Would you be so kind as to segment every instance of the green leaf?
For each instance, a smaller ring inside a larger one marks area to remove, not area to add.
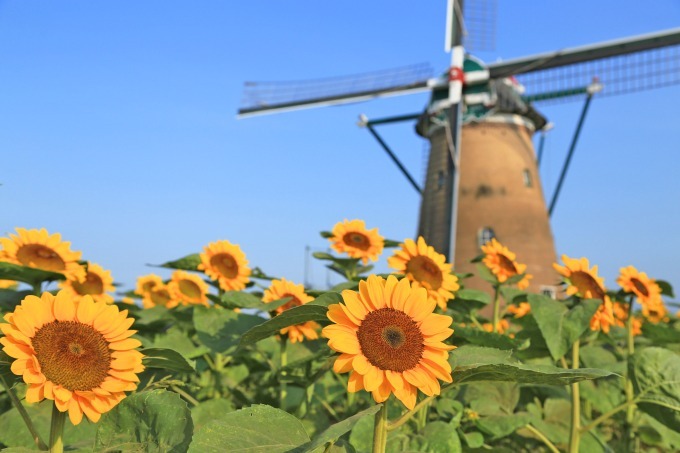
[[[484,437],[481,432],[475,431],[467,433],[462,433],[463,439],[469,448],[473,448],[474,449],[482,447],[484,443]]]
[[[509,414],[513,413],[519,401],[520,395],[519,387],[516,383],[508,382],[476,382],[466,386],[464,392],[464,401],[467,402],[471,409],[482,416]]]
[[[267,321],[248,330],[240,339],[239,347],[243,347],[257,342],[263,339],[278,333],[283,328],[309,321],[327,321],[326,315],[328,308],[311,303],[303,305],[289,309]]]
[[[26,296],[33,294],[33,291],[27,290],[20,291],[16,291],[11,289],[0,289],[0,314],[3,310],[8,312],[13,311],[22,301]]]
[[[177,352],[187,359],[191,359],[202,356],[202,355],[211,350],[203,345],[198,346],[190,339],[185,330],[177,325],[176,324],[164,333],[155,335],[154,340],[150,347],[156,348],[171,349]]]
[[[454,333],[452,339],[454,344],[458,344],[460,339],[464,340],[472,344],[481,346],[492,347],[505,350],[512,349],[524,349],[529,346],[529,340],[518,340],[502,334],[480,330],[479,328],[466,326],[454,325]]]
[[[336,304],[343,301],[341,294],[338,292],[329,291],[320,295],[309,304],[322,306],[327,307],[332,304]]]
[[[174,269],[192,271],[198,271],[198,266],[201,262],[200,255],[197,253],[191,254],[176,260],[167,262],[159,265],[151,265],[157,267],[161,267]]]
[[[0,280],[12,280],[27,283],[30,285],[35,286],[41,283],[60,280],[65,280],[66,277],[63,274],[35,268],[22,266],[6,262],[0,262]]]
[[[672,286],[669,282],[662,280],[655,280],[656,282],[659,286],[661,290],[661,294],[666,296],[668,297],[675,298],[675,297]]]
[[[34,441],[21,416],[14,407],[0,415],[0,445],[4,444],[9,447],[25,447],[37,451]],[[67,421],[64,427],[64,443],[69,448],[91,448],[93,444],[92,440],[97,426],[85,420],[76,427]],[[44,442],[48,443],[53,403],[51,401],[45,400],[39,403],[33,404],[22,402],[41,437]]]
[[[193,322],[200,341],[214,352],[221,353],[230,353],[235,350],[245,333],[264,322],[264,318],[258,316],[239,313],[226,309],[199,306],[194,309]]]
[[[525,412],[508,415],[492,415],[487,417],[481,418],[476,421],[476,425],[480,430],[489,435],[494,439],[505,437],[513,433],[518,429],[529,424],[532,420],[532,416]]]
[[[530,365],[522,363],[512,357],[510,351],[503,351],[496,349],[467,345],[456,349],[449,355],[449,361],[453,369],[452,375],[454,384],[458,384],[479,381],[503,381],[549,385],[565,385],[587,379],[594,379],[614,374],[604,370],[584,368],[574,370],[560,368],[549,365]]]
[[[215,451],[249,453],[278,453],[287,452],[310,441],[301,422],[294,416],[282,410],[265,405],[254,405],[247,408],[225,414],[205,425],[196,433],[189,449],[189,453],[203,453],[209,451]]]
[[[644,349],[636,351],[629,363],[629,367],[636,395],[639,399],[638,407],[645,412],[672,430],[680,431],[680,356],[669,350],[657,347],[649,347]]]
[[[401,242],[388,239],[384,239],[384,247],[387,248],[392,248],[399,247],[401,246]]]
[[[582,301],[571,310],[563,303],[542,295],[529,294],[528,298],[531,306],[531,312],[538,326],[554,360],[560,359],[571,347],[576,340],[588,329],[591,319],[601,304],[602,300],[591,299]]]
[[[218,419],[227,413],[235,411],[235,407],[230,399],[220,398],[202,402],[191,409],[191,413],[194,426],[194,433],[198,432],[202,427],[213,420]]]
[[[372,416],[379,411],[382,405],[378,404],[356,414],[340,422],[333,424],[318,435],[310,442],[303,445],[293,450],[296,453],[311,452],[327,443],[335,440],[346,433],[352,430],[358,421],[363,418],[368,416]]]
[[[478,290],[472,289],[462,289],[456,293],[454,301],[459,302],[475,303],[479,306],[483,306],[488,305],[491,301],[491,296],[486,292]]]
[[[460,440],[456,431],[450,424],[440,421],[436,421],[426,424],[423,434],[427,441],[427,449],[426,451],[434,453],[453,453],[462,452],[462,448]]]
[[[645,322],[642,326],[642,330],[644,337],[650,339],[656,345],[674,343],[680,343],[680,328],[680,323],[671,324],[659,323],[655,324],[650,322]]]
[[[478,276],[492,285],[499,285],[497,277],[491,272],[487,266],[482,263],[476,263],[477,272]]]
[[[222,304],[229,308],[243,308],[262,309],[265,305],[258,296],[247,292],[239,291],[227,291],[218,298],[221,300]]]
[[[104,414],[97,426],[95,449],[111,451],[115,450],[149,452],[185,452],[191,442],[193,430],[193,425],[190,412],[185,402],[181,400],[178,394],[163,390],[154,390],[131,394],[110,411]]]
[[[321,237],[326,238],[330,238],[334,237],[334,234],[332,232],[326,231],[321,231],[320,233]]]
[[[187,361],[180,353],[175,351],[176,350],[161,348],[147,348],[140,351],[144,355],[143,362],[144,365],[149,368],[158,368],[181,372],[195,372],[195,363]]]

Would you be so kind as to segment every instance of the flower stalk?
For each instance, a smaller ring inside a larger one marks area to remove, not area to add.
[[[49,444],[49,453],[63,453],[64,449],[63,436],[64,425],[66,417],[66,412],[59,411],[55,402],[53,406]]]
[[[287,396],[287,388],[285,380],[281,370],[287,365],[287,336],[282,334],[280,342],[280,366],[279,370],[280,400],[280,408],[285,410],[285,400]]]
[[[386,449],[387,437],[387,400],[375,415],[374,437],[372,453],[384,453]]]
[[[38,449],[45,452],[48,448],[42,439],[24,406],[23,406],[11,387],[9,385],[4,377],[0,373],[0,380],[7,393],[12,403],[19,413],[31,434]]]
[[[500,319],[500,305],[499,294],[500,284],[496,284],[494,287],[493,313],[493,332],[497,334],[498,330]]]
[[[634,399],[634,390],[632,380],[630,374],[630,368],[628,365],[627,370],[625,388],[626,402],[629,404],[626,410],[626,427],[629,445],[629,449],[632,448],[635,442],[635,428],[634,430],[635,412],[636,407],[633,403]],[[626,324],[627,334],[627,360],[629,364],[635,351],[634,345],[633,324],[633,311],[634,297],[631,295],[628,306],[628,315]]]
[[[579,383],[575,381],[571,386],[572,407],[571,408],[571,428],[569,444],[569,453],[579,453],[580,435],[580,394]],[[579,359],[580,340],[576,340],[572,348],[572,369],[579,369]]]

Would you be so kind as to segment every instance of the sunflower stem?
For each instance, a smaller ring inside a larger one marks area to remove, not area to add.
[[[428,403],[424,405],[419,409],[418,414],[417,423],[418,427],[418,431],[421,432],[423,431],[427,423],[428,414],[431,402],[428,402]]]
[[[630,372],[626,373],[625,391],[626,397],[626,401],[629,405],[626,411],[626,426],[629,451],[631,451],[635,443],[635,429],[634,425],[635,417],[635,411],[636,407],[633,403],[634,397],[634,390]],[[635,351],[634,345],[633,324],[633,311],[634,297],[631,295],[628,306],[628,316],[626,325],[627,331],[627,361],[629,364]],[[626,369],[630,371],[630,365]]]
[[[384,453],[386,448],[387,436],[387,400],[375,415],[374,436],[372,453]]]
[[[40,297],[42,293],[42,282],[37,282],[32,285],[33,292],[36,296]]]
[[[545,444],[552,453],[560,453],[554,444],[549,440],[545,434],[530,424],[524,426],[535,435]]]
[[[287,364],[287,336],[281,336],[280,349],[280,363],[279,374],[280,396],[280,408],[285,410],[285,401],[287,394],[287,390],[286,383],[281,371]]]
[[[66,412],[59,411],[55,402],[53,406],[49,444],[49,453],[63,453],[64,449],[63,436],[64,425],[66,417]]]
[[[14,391],[5,379],[0,373],[0,380],[8,395],[12,403],[18,411],[31,434],[38,449],[45,452],[48,448],[42,439],[25,408],[21,403]]]
[[[498,285],[494,285],[494,290],[493,313],[493,332],[496,333],[498,332],[500,317],[499,289],[500,285],[496,284]]]
[[[387,431],[391,431],[400,427],[410,419],[424,406],[428,405],[435,397],[434,395],[426,398],[421,401],[411,410],[402,416],[397,420],[388,424]]]
[[[580,394],[579,383],[575,381],[571,386],[572,407],[571,408],[571,429],[569,443],[569,453],[579,453],[580,435]],[[579,369],[579,359],[580,340],[576,340],[572,348],[572,369]]]

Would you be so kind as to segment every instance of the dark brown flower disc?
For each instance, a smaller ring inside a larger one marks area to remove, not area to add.
[[[414,368],[420,362],[424,348],[424,338],[415,321],[404,312],[390,308],[383,308],[369,313],[358,328],[357,335],[363,355],[367,358],[370,363],[382,370],[389,370],[401,372]]]
[[[104,381],[110,368],[111,356],[108,343],[102,335],[92,327],[81,323],[70,321],[65,322],[53,321],[40,328],[32,339],[32,343],[42,372],[48,380],[69,390],[87,391],[97,387]]]

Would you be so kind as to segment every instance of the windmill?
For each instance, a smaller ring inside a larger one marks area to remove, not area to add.
[[[428,91],[432,93],[426,110],[415,115],[400,115],[378,120],[362,119],[362,123],[389,153],[389,148],[375,131],[376,125],[400,121],[417,121],[417,132],[431,143],[426,180],[422,190],[412,177],[411,182],[422,194],[418,232],[439,251],[446,254],[460,272],[471,270],[469,260],[479,254],[479,245],[494,236],[517,253],[533,275],[532,289],[551,291],[556,278],[550,266],[556,259],[548,209],[538,176],[537,161],[531,138],[533,134],[546,129],[549,124],[533,105],[580,95],[586,98],[579,125],[585,116],[592,96],[614,95],[680,82],[679,29],[536,55],[487,65],[466,52],[462,44],[465,19],[462,2],[449,0],[447,15],[446,49],[451,53],[450,70],[443,76],[433,77],[427,67],[416,66],[346,77],[336,77],[313,82],[286,84],[246,84],[245,103],[239,111],[240,117],[372,99],[378,97]],[[554,207],[556,197],[549,204]]]

